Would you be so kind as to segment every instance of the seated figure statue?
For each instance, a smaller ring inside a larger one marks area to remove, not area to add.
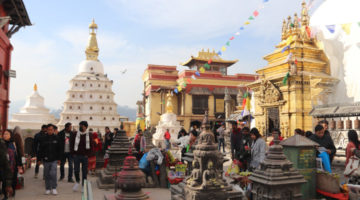
[[[199,161],[196,159],[192,162],[193,168],[190,176],[186,179],[186,183],[191,186],[193,187],[196,186],[200,185],[201,181],[201,177],[200,166]]]
[[[208,165],[206,170],[203,173],[202,181],[202,185],[201,185],[203,189],[205,189],[212,186],[218,186],[220,185],[217,180],[217,174],[215,169],[214,168],[213,163],[212,161],[208,161]]]

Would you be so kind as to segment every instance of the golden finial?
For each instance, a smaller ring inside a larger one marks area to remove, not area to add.
[[[166,109],[166,113],[173,113],[172,97],[172,94],[169,92],[167,95],[167,100]]]
[[[304,2],[303,0],[302,5],[301,20],[302,24],[300,24],[304,27],[308,26],[309,25],[309,21],[308,10],[306,4],[305,0]]]
[[[85,51],[86,55],[86,59],[89,60],[96,60],[97,62],[98,58],[99,50],[96,37],[96,33],[95,29],[99,28],[98,27],[93,18],[91,25],[90,23],[89,28],[91,30],[89,39],[88,44]]]
[[[37,84],[35,82],[33,89],[34,87],[34,91],[37,91]]]
[[[286,25],[286,21],[284,18],[282,28],[282,39],[281,37],[282,40],[286,39],[286,32],[287,28]]]
[[[294,23],[294,29],[298,29],[299,25],[297,13],[295,13],[294,16],[294,20],[293,25]]]

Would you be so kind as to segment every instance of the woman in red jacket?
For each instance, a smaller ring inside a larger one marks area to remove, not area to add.
[[[95,132],[92,133],[92,137],[94,144],[94,150],[91,156],[88,157],[88,170],[91,175],[95,175],[96,163],[96,157],[98,153],[102,148],[102,146],[101,142],[98,137],[98,134]]]

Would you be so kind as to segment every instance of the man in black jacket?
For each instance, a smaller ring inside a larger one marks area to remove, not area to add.
[[[38,156],[39,151],[40,143],[39,143],[42,137],[46,135],[47,129],[47,125],[42,125],[41,130],[39,133],[35,134],[34,139],[33,145],[33,149],[37,159],[36,158],[35,174],[35,178],[37,178],[38,177],[39,167],[41,163],[41,161]]]
[[[3,177],[3,180],[1,181],[5,182],[6,188],[5,186],[5,191],[10,197],[13,193],[12,183],[13,179],[13,174],[9,164],[8,155],[8,151],[5,143],[4,140],[0,139],[0,171]]]
[[[71,130],[72,130],[72,125],[71,123],[67,123],[66,122],[65,127],[62,131],[60,131],[58,135],[61,149],[60,156],[61,161],[60,166],[60,177],[59,181],[61,181],[64,179],[65,175],[64,164],[65,166],[66,160],[67,158],[68,162],[68,182],[74,183],[73,178],[73,158],[70,151],[70,138],[71,138],[73,134]]]
[[[309,139],[310,139],[319,144],[321,148],[322,147],[326,149],[324,150],[329,154],[330,158],[330,162],[332,162],[336,152],[336,148],[330,135],[324,133],[325,130],[323,126],[319,125],[318,124],[315,128],[315,134],[312,135]]]
[[[114,133],[111,132],[109,127],[105,127],[105,134],[104,149],[105,154],[107,149],[108,151],[108,149],[111,145],[113,140]]]
[[[45,178],[45,182],[46,190],[45,195],[49,195],[51,191],[53,195],[57,195],[58,194],[56,189],[57,187],[57,165],[60,155],[60,153],[61,149],[59,140],[57,135],[54,134],[55,130],[55,125],[51,124],[49,124],[47,130],[47,135],[41,138],[40,142],[39,157],[43,161]]]

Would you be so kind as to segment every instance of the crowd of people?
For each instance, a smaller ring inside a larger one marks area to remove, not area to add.
[[[71,123],[66,123],[64,129],[59,132],[58,133],[56,125],[50,124],[41,126],[41,131],[34,136],[33,148],[35,153],[36,159],[35,174],[34,178],[38,178],[39,170],[39,166],[43,164],[43,179],[45,182],[45,194],[49,195],[50,194],[57,195],[58,191],[56,190],[58,181],[63,181],[65,177],[65,164],[68,164],[67,182],[74,183],[73,191],[78,191],[81,183],[83,186],[88,174],[95,175],[96,163],[96,158],[102,150],[104,153],[109,148],[114,137],[114,133],[110,131],[109,127],[105,127],[105,136],[103,141],[100,133],[95,132],[91,129],[88,129],[88,123],[82,120],[79,124],[79,131],[74,130]],[[57,180],[57,166],[60,165],[60,176]],[[80,170],[82,176],[80,179]],[[113,132],[117,133],[118,129]],[[75,176],[75,180],[74,182],[73,176]]]

